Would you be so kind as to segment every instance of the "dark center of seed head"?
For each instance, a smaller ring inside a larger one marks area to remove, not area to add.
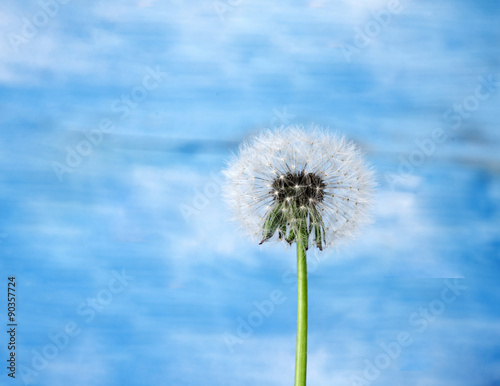
[[[326,186],[322,179],[314,173],[307,173],[303,172],[295,173],[288,172],[277,177],[273,182],[272,187],[272,193],[276,202],[281,203],[287,200],[292,201],[295,205],[300,206],[322,201],[324,197],[324,190]]]

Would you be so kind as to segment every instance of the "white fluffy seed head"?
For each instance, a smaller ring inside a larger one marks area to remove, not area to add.
[[[347,238],[352,238],[359,226],[371,221],[368,212],[375,183],[372,169],[366,164],[360,151],[354,144],[339,136],[314,127],[307,130],[300,126],[291,126],[264,132],[241,145],[238,155],[233,156],[225,171],[226,181],[223,191],[225,199],[233,213],[233,217],[252,238],[261,238],[262,242],[273,239],[293,242],[301,227],[307,230],[308,245],[315,245],[321,249],[335,245]]]

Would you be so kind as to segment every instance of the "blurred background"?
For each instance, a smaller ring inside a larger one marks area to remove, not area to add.
[[[293,384],[296,328],[295,250],[278,245],[256,245],[238,231],[220,197],[221,171],[241,141],[266,128],[293,124],[318,125],[344,134],[362,148],[377,172],[378,186],[373,222],[355,241],[331,251],[309,254],[309,318],[308,385],[407,385],[411,386],[500,385],[499,230],[500,209],[499,102],[500,85],[499,6],[498,1],[347,1],[319,0],[279,2],[227,0],[139,0],[115,2],[52,0],[18,2],[7,0],[1,4],[0,75],[0,270],[3,289],[14,275],[17,289],[16,379],[10,379],[3,360],[0,384],[67,385],[289,385]],[[6,296],[0,296],[2,331],[8,322]],[[1,358],[8,358],[8,333],[0,334]]]

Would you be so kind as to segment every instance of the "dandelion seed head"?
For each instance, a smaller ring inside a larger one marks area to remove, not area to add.
[[[272,131],[266,131],[240,146],[239,154],[234,156],[225,171],[226,181],[223,191],[224,196],[233,214],[233,219],[239,222],[246,232],[264,241],[277,240],[292,243],[300,229],[306,229],[309,245],[315,245],[321,249],[337,244],[353,236],[360,226],[370,221],[369,211],[372,194],[375,184],[372,168],[366,164],[360,151],[352,142],[348,142],[345,138],[313,127],[306,129],[300,126],[292,126]]]

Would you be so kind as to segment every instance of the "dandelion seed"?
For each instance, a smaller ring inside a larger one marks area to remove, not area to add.
[[[247,224],[246,231],[250,234],[262,234],[261,242],[277,240],[278,231],[288,237],[290,232],[298,233],[301,221],[296,221],[295,226],[290,224],[291,217],[302,218],[305,222],[322,212],[317,233],[315,229],[308,230],[306,248],[313,245],[321,249],[328,248],[353,237],[359,226],[370,221],[368,211],[374,186],[373,173],[363,160],[361,153],[355,145],[342,137],[317,129],[306,132],[302,127],[290,127],[275,131],[268,131],[241,145],[238,157],[234,157],[226,171],[227,181],[224,191],[225,197],[234,215],[234,219],[243,224]],[[276,224],[270,220],[277,208],[282,209],[285,202],[290,208],[290,218]],[[343,221],[327,232],[324,224],[335,221],[338,214],[338,209],[342,209],[346,218],[350,220],[347,225]],[[248,210],[247,205],[256,202],[271,202],[270,208],[263,206]],[[352,201],[359,204],[348,209],[343,206]],[[335,161],[330,162],[331,157],[343,162],[341,169]],[[322,232],[321,241],[316,238]],[[271,228],[266,229],[266,221]],[[261,216],[266,220],[260,221]]]
[[[355,145],[342,137],[313,128],[306,132],[302,127],[288,127],[275,131],[266,131],[254,139],[241,145],[238,156],[233,157],[225,173],[227,181],[224,187],[224,195],[233,213],[235,218],[251,236],[260,236],[260,244],[272,240],[283,241],[297,244],[298,284],[299,303],[298,312],[296,385],[305,385],[307,333],[307,273],[306,252],[311,245],[321,250],[333,246],[346,239],[351,238],[361,225],[370,221],[368,211],[374,186],[373,172],[364,161],[361,153]],[[255,201],[271,205],[255,205]]]

